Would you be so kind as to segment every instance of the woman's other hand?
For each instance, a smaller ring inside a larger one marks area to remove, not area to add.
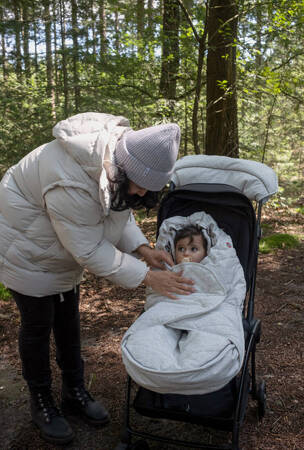
[[[164,250],[153,249],[150,247],[146,245],[141,245],[137,250],[137,251],[143,258],[147,264],[151,267],[162,269],[165,269],[164,263],[166,263],[170,266],[174,265],[172,258],[169,253]]]
[[[178,299],[174,294],[179,294],[188,295],[196,291],[193,286],[194,283],[192,279],[183,278],[182,271],[176,273],[169,271],[153,271],[149,270],[143,282],[146,286],[150,286],[154,291],[160,294],[172,299]]]

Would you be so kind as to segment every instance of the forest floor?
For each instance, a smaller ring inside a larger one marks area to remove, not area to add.
[[[304,326],[304,242],[302,238],[300,247],[292,249],[280,249],[268,254],[261,254],[259,260],[256,293],[256,305],[255,316],[262,320],[262,338],[257,348],[257,379],[265,379],[267,386],[267,410],[263,421],[258,422],[256,403],[250,398],[245,419],[240,434],[240,449],[245,450],[269,450],[304,449],[304,388],[303,384]],[[113,450],[118,442],[124,414],[126,375],[120,354],[120,342],[123,334],[141,312],[144,303],[145,293],[143,287],[132,291],[116,287],[104,280],[87,275],[81,289],[81,311],[83,355],[86,363],[86,380],[92,394],[98,399],[102,399],[111,414],[111,422],[105,429],[91,428],[75,418],[68,418],[75,432],[75,440],[66,447],[72,449],[88,449]],[[21,375],[17,341],[19,320],[18,312],[12,301],[0,302],[0,449],[53,449],[58,448],[41,440],[30,419],[27,390]],[[160,422],[135,415],[135,423],[143,425],[146,431],[152,431],[166,436],[188,438],[193,441],[208,437],[210,443],[217,443],[228,435],[214,431],[203,431],[201,427],[166,421]],[[303,239],[304,215],[283,209],[265,208],[263,219],[271,233],[301,234]],[[156,224],[155,218],[145,218],[140,225],[150,240],[154,239]],[[60,388],[60,374],[54,360],[54,350],[52,346],[52,357],[53,381],[55,397],[59,400]],[[180,448],[150,441],[150,448],[162,450]]]

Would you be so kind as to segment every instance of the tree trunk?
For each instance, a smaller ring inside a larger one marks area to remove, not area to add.
[[[58,61],[58,57],[59,57],[58,53],[57,32],[57,21],[59,17],[57,13],[57,9],[56,0],[52,0],[52,13],[53,19],[52,23],[53,25],[52,30],[53,28],[54,49],[54,65],[55,91],[55,104],[56,106],[59,102],[58,91],[59,80]]]
[[[96,59],[96,13],[94,5],[94,0],[92,0],[91,5],[91,22],[92,40],[92,53]]]
[[[167,99],[176,99],[176,84],[179,67],[179,37],[178,35],[180,18],[179,5],[175,0],[164,0],[163,21],[162,53],[161,77],[160,80],[160,94]]]
[[[147,27],[150,33],[151,32],[152,32],[154,22],[153,21],[153,0],[148,0],[147,17]]]
[[[211,154],[224,155],[234,157],[238,157],[238,135],[237,112],[236,77],[236,49],[237,27],[237,7],[234,0],[211,0],[209,9],[208,28],[207,84],[206,154]]]
[[[261,0],[258,0],[257,3],[255,10],[256,12],[256,47],[257,53],[256,51],[255,59],[256,69],[258,70],[261,68],[262,64],[262,7]]]
[[[5,36],[5,31],[4,29],[1,33],[1,51],[2,69],[3,77],[4,81],[6,81],[8,76],[7,69],[6,49]],[[5,13],[4,8],[3,6],[0,6],[0,21],[3,22]]]
[[[144,29],[144,17],[145,13],[144,0],[137,0],[137,34],[138,38],[142,38],[143,37]]]
[[[119,12],[117,7],[114,14],[114,32],[115,36],[114,45],[116,52],[119,53],[120,47],[119,30]]]
[[[66,49],[65,38],[66,34],[65,25],[65,9],[64,0],[60,0],[60,19],[61,41],[62,63],[63,84],[64,104],[64,113],[65,117],[67,117],[69,112],[69,94],[68,83],[67,60]]]
[[[73,76],[74,92],[75,112],[78,113],[79,111],[80,94],[80,90],[78,72],[78,62],[79,54],[78,37],[78,33],[77,10],[77,5],[76,0],[71,0],[72,8],[72,33],[73,49],[72,53],[73,69]]]
[[[28,80],[30,76],[30,66],[29,45],[29,26],[28,9],[28,5],[25,1],[23,4],[22,16],[23,30],[23,49],[24,61],[25,75]]]
[[[103,0],[99,0],[99,24],[100,44],[100,54],[101,58],[104,58],[107,52],[107,48],[106,37],[107,39],[106,32],[106,20],[105,1]]]
[[[145,15],[144,0],[137,0],[137,9],[136,11],[137,15],[136,19],[137,23],[137,45],[138,53],[142,53],[143,49],[144,28],[144,17]]]
[[[54,84],[53,75],[53,62],[52,58],[51,29],[50,0],[44,0],[44,13],[45,31],[46,53],[46,58],[47,80],[47,95],[51,100],[51,113],[54,123],[56,119],[55,104]]]
[[[201,154],[201,149],[199,144],[198,127],[198,116],[200,97],[201,93],[202,79],[202,73],[206,43],[206,35],[204,31],[203,36],[199,39],[198,59],[197,72],[195,94],[194,103],[192,117],[192,135],[194,147],[195,154]],[[205,23],[205,31],[207,25]]]
[[[17,79],[21,84],[22,80],[22,64],[21,43],[21,22],[20,7],[19,2],[14,2],[14,6],[15,26],[15,43],[16,65],[16,73]]]
[[[33,25],[34,33],[34,59],[35,73],[37,74],[39,69],[38,64],[38,45],[37,40],[38,42],[38,37],[39,33],[37,31],[37,24],[35,20]]]

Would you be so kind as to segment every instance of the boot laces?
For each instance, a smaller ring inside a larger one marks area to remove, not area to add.
[[[89,393],[90,392],[86,391],[84,387],[83,386],[72,388],[77,400],[81,403],[82,406],[86,406],[88,402],[93,401],[93,399]]]
[[[57,408],[55,404],[51,393],[46,393],[38,392],[36,398],[36,402],[39,409],[43,412],[44,418],[46,423],[50,423],[53,417],[62,416],[61,411]]]

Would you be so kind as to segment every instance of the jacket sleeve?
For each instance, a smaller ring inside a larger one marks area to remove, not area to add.
[[[98,276],[105,277],[114,283],[123,287],[130,288],[135,288],[143,281],[149,269],[145,263],[130,255],[119,250],[104,237],[104,232],[103,215],[100,203],[94,200],[85,189],[77,188],[57,187],[48,191],[44,196],[47,210],[53,227],[61,243],[65,248],[83,268]]]
[[[130,254],[134,252],[140,246],[144,244],[150,245],[148,241],[136,223],[133,214],[131,213],[129,218],[124,229],[120,239],[117,245],[117,248],[122,251]]]

